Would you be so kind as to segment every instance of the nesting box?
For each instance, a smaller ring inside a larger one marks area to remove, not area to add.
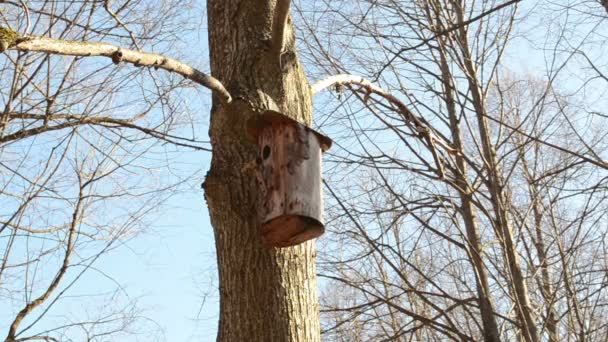
[[[296,245],[324,234],[322,187],[322,153],[329,149],[332,143],[329,138],[294,120],[278,112],[267,111],[249,120],[248,125],[249,135],[258,145],[259,152],[257,178],[260,191],[259,196],[258,215],[261,219],[260,231],[265,245],[275,247],[284,247]]]

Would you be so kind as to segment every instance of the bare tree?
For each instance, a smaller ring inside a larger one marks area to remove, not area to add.
[[[335,132],[340,149],[334,149],[328,191],[333,200],[332,225],[335,238],[323,245],[320,272],[329,287],[342,286],[358,294],[356,298],[323,298],[324,332],[331,340],[349,339],[344,327],[364,340],[526,340],[602,340],[606,335],[603,307],[607,299],[603,281],[605,258],[605,211],[606,135],[593,128],[606,118],[600,109],[592,114],[582,93],[593,91],[592,79],[601,77],[592,43],[603,17],[576,28],[568,27],[588,14],[567,18],[558,36],[545,35],[548,65],[545,75],[509,70],[522,33],[559,23],[536,22],[531,9],[504,2],[420,1],[416,2],[360,1],[299,4],[301,25],[308,51],[303,57],[316,65],[318,74],[341,73],[339,78],[324,79],[313,85],[313,90],[333,89],[339,102],[327,97],[320,121],[328,132]],[[564,83],[575,72],[574,56],[592,55],[587,63],[590,76],[577,83]],[[533,8],[546,17],[584,9],[572,4],[565,8],[548,3]]]
[[[170,196],[187,189],[193,176],[172,166],[173,153],[184,147],[208,150],[208,143],[188,134],[191,123],[189,106],[177,95],[192,92],[192,82],[146,68],[124,68],[113,63],[136,62],[145,67],[161,58],[163,68],[199,83],[207,84],[213,80],[181,62],[139,51],[156,43],[162,52],[180,44],[172,39],[175,32],[187,33],[190,18],[176,9],[189,3],[176,1],[145,8],[141,2],[114,3],[89,1],[48,2],[5,2],[0,5],[0,38],[3,54],[0,60],[0,303],[2,310],[2,328],[8,341],[44,340],[53,341],[82,340],[95,341],[140,334],[147,340],[158,340],[160,328],[146,319],[136,300],[121,287],[120,282],[96,267],[98,260],[132,238],[145,231]],[[126,48],[111,50],[110,58],[101,61],[81,57],[107,53],[108,45],[92,43],[101,39]],[[106,287],[100,290],[80,288],[80,279],[95,277]],[[70,304],[86,299],[91,305],[85,310],[68,308]],[[117,52],[123,54],[117,62]],[[59,312],[64,320],[56,319]]]
[[[36,326],[97,259],[146,225],[146,216],[180,185],[157,176],[146,182],[125,182],[130,177],[165,167],[142,157],[167,152],[166,145],[212,151],[212,163],[203,186],[215,234],[220,284],[219,341],[258,340],[320,341],[314,241],[286,249],[267,249],[259,242],[256,209],[258,189],[246,166],[256,159],[256,150],[245,136],[247,120],[267,109],[277,110],[310,125],[313,95],[329,88],[347,96],[337,109],[319,110],[326,128],[342,148],[332,155],[327,191],[333,199],[331,212],[336,234],[327,240],[319,274],[347,295],[324,299],[324,333],[335,339],[371,340],[475,340],[606,339],[605,229],[594,229],[605,222],[606,134],[579,120],[576,108],[584,108],[586,81],[577,91],[556,85],[575,56],[582,56],[596,79],[605,74],[586,44],[604,18],[547,40],[552,59],[544,79],[515,76],[503,63],[521,19],[518,0],[475,2],[453,0],[300,2],[298,19],[305,59],[315,75],[332,76],[310,87],[297,53],[289,0],[207,1],[211,76],[183,60],[171,43],[184,32],[186,1],[175,0],[153,5],[140,1],[3,2],[0,49],[6,56],[1,73],[3,108],[0,119],[1,184],[3,253],[0,284],[20,284],[2,289],[17,307],[7,329],[7,340],[64,339],[76,325],[88,340],[99,340],[112,333],[129,332],[137,314],[132,306],[88,320],[35,332]],[[209,143],[183,131],[189,119],[184,98],[193,97],[192,83],[213,90]],[[110,219],[101,212],[112,205],[117,215]],[[607,117],[601,112],[593,115],[593,127]],[[14,258],[26,250],[24,261]]]

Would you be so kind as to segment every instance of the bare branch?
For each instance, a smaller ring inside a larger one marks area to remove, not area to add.
[[[425,123],[411,112],[399,99],[375,85],[369,81],[359,76],[344,74],[339,74],[314,83],[311,88],[313,95],[318,93],[323,90],[338,85],[358,85],[366,89],[366,99],[372,93],[380,96],[387,100],[397,108],[405,117],[405,119],[414,124],[418,133],[426,137],[431,149],[433,149],[435,143],[444,148],[449,154],[458,154],[459,152],[442,139],[435,135]],[[432,151],[437,162],[438,161],[436,152]]]
[[[284,38],[285,28],[287,24],[287,20],[289,12],[290,4],[290,0],[278,0],[275,8],[273,20],[272,31],[272,49],[277,55],[283,52],[284,46]]]
[[[340,75],[331,76],[315,83],[311,87],[313,95],[323,90],[334,86],[347,85],[358,85],[365,88],[367,92],[376,94],[384,98],[396,106],[406,116],[408,120],[416,125],[416,128],[421,128],[426,126],[423,122],[410,112],[404,104],[398,99],[396,97],[380,88],[369,81],[359,76],[344,74],[338,74]],[[365,97],[369,97],[367,93]]]
[[[109,128],[120,127],[132,129],[139,131],[148,135],[175,145],[186,147],[198,150],[211,151],[207,148],[179,141],[189,141],[194,142],[194,140],[186,139],[149,128],[144,127],[134,124],[134,120],[130,119],[125,120],[108,117],[88,117],[84,115],[70,115],[56,114],[56,115],[46,115],[47,122],[61,119],[65,119],[66,121],[52,125],[44,125],[33,128],[25,129],[0,137],[0,143],[3,143],[27,138],[44,133],[84,125],[96,125]],[[37,119],[42,120],[41,115],[37,115],[18,113],[16,114],[11,114],[11,117],[17,117],[25,119]]]
[[[42,37],[30,36],[22,37],[21,41],[9,48],[21,51],[33,51],[72,56],[80,56],[84,57],[101,56],[111,58],[114,63],[124,62],[133,64],[137,66],[144,66],[164,69],[164,70],[182,75],[184,77],[210,89],[220,95],[228,104],[232,100],[231,96],[220,81],[186,64],[174,59],[159,54],[140,52],[115,46],[110,44],[92,42],[83,42],[60,40]]]
[[[439,37],[444,36],[461,28],[466,27],[474,22],[479,20],[491,14],[509,6],[516,4],[523,0],[511,0],[490,9],[476,16],[470,18],[456,25],[451,26],[441,30],[433,32],[434,34],[430,37],[424,39],[419,43],[412,46],[405,47],[396,52],[394,56],[386,63],[387,67],[389,65],[398,58],[405,52],[415,50],[424,46]],[[378,74],[380,74],[384,69],[383,67]]]
[[[81,209],[83,197],[83,188],[82,184],[79,193],[79,198],[75,206],[73,213],[73,218],[67,239],[65,253],[61,267],[53,280],[46,290],[41,296],[27,304],[17,315],[10,326],[8,335],[6,339],[8,341],[14,341],[17,334],[17,330],[23,319],[33,310],[40,305],[45,302],[59,285],[62,279],[65,275],[69,266],[70,257],[73,251],[75,235],[79,223],[78,216]]]
[[[59,340],[50,336],[32,336],[30,337],[22,338],[14,340],[17,342],[38,340],[39,342],[40,340],[45,341],[59,342]]]
[[[29,9],[28,7],[23,0],[20,0],[21,7],[23,8],[25,15],[27,24],[25,30],[26,34],[29,33],[31,27],[31,23]]]

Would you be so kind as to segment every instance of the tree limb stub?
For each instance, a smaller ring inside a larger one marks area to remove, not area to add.
[[[278,0],[275,7],[272,26],[272,49],[276,54],[280,54],[283,52],[285,41],[284,37],[285,33],[285,28],[287,24],[287,20],[289,12],[290,6],[290,0]]]
[[[115,46],[110,44],[93,42],[83,42],[60,40],[42,37],[30,36],[25,36],[22,41],[9,48],[21,51],[34,51],[60,55],[90,57],[95,56],[99,56],[111,58],[113,62],[117,64],[121,62],[129,63],[139,66],[143,66],[159,68],[163,69],[167,71],[179,74],[184,77],[212,90],[222,97],[227,103],[231,102],[232,97],[219,80],[177,60],[158,54],[152,53],[140,52]]]

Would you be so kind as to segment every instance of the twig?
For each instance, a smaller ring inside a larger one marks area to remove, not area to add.
[[[424,39],[419,43],[415,45],[407,47],[402,48],[394,54],[394,56],[375,74],[379,75],[396,59],[400,57],[404,52],[408,51],[415,50],[442,36],[446,35],[461,28],[462,27],[467,26],[476,21],[480,19],[504,8],[518,3],[523,0],[511,0],[496,6],[490,9],[489,10],[462,22],[456,25],[437,31],[432,31],[433,35],[430,37]]]
[[[137,42],[137,41],[134,34],[121,19],[117,16],[115,12],[113,12],[110,6],[110,0],[105,0],[104,5],[104,7],[107,13],[124,29],[128,32],[134,45],[137,49],[139,51],[141,51],[141,49]]]
[[[79,215],[83,204],[84,197],[82,183],[79,192],[79,198],[74,208],[72,216],[72,220],[67,238],[66,249],[61,267],[50,284],[42,295],[27,304],[16,316],[9,328],[9,332],[5,341],[15,341],[17,334],[17,330],[23,319],[37,307],[39,306],[47,300],[59,285],[62,279],[66,274],[70,264],[70,257],[72,255],[77,228],[80,222],[78,215]]]
[[[26,26],[25,33],[28,34],[30,30],[31,25],[29,9],[24,0],[19,0],[22,7],[25,13],[27,25]]]

